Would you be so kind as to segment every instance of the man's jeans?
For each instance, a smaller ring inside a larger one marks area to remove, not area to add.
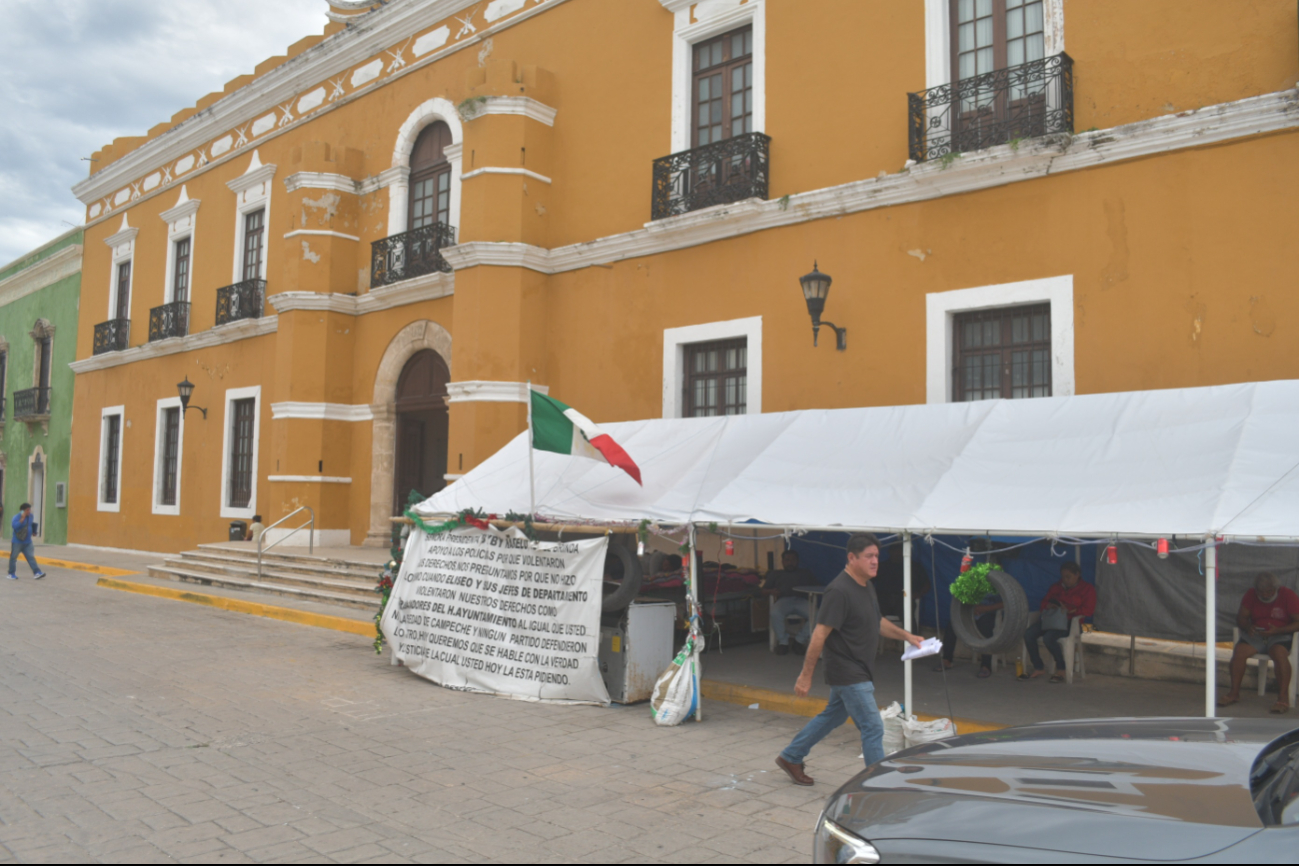
[[[1040,671],[1045,669],[1038,645],[1038,639],[1042,639],[1055,662],[1057,673],[1063,675],[1066,669],[1063,651],[1059,641],[1068,636],[1069,632],[1062,630],[1043,630],[1040,620],[1031,624],[1025,633],[1024,639],[1030,660],[1035,670]]]
[[[865,763],[869,765],[884,758],[883,741],[884,727],[874,695],[874,686],[871,681],[847,686],[832,686],[830,699],[826,709],[808,722],[780,755],[790,763],[802,765],[811,748],[851,717],[859,729]]]
[[[772,621],[771,626],[775,631],[777,643],[781,645],[788,645],[790,637],[787,630],[787,617],[796,614],[803,617],[804,622],[800,630],[794,639],[799,643],[805,646],[809,643],[811,628],[808,600],[792,596],[779,599],[774,602],[771,612]]]
[[[30,541],[25,542],[13,541],[11,547],[11,553],[8,574],[16,574],[15,570],[19,553],[23,554],[34,574],[41,572],[34,556],[34,544]]]

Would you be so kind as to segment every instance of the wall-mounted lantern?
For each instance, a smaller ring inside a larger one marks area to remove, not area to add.
[[[198,406],[190,407],[189,402],[195,387],[186,376],[185,380],[177,385],[182,408],[182,416],[190,408],[195,408],[202,412],[203,417],[206,421],[207,413],[207,409]]]
[[[822,321],[821,317],[832,281],[831,277],[820,272],[815,261],[814,270],[799,279],[812,323],[815,347],[818,343],[818,334],[821,326],[825,325],[833,329],[836,335],[837,350],[846,351],[846,328],[840,328],[828,321]]]

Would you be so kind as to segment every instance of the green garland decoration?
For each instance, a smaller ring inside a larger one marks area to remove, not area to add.
[[[979,604],[987,596],[993,593],[994,589],[987,576],[989,572],[994,570],[1001,571],[1000,566],[990,562],[986,562],[975,565],[967,571],[959,575],[952,585],[950,594],[961,603],[967,605]]]

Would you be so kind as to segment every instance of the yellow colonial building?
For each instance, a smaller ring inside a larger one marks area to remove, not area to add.
[[[313,507],[323,543],[387,543],[389,519],[413,489],[428,495],[480,462],[525,427],[527,381],[600,421],[1151,389],[1299,377],[1299,172],[1299,27],[1294,0],[527,0],[331,0],[324,36],[308,37],[139,137],[119,139],[96,154],[92,174],[74,190],[87,207],[69,495],[71,542],[166,551],[225,538],[229,522],[261,515],[266,525],[304,504]],[[814,265],[833,278],[816,346],[800,280]],[[194,384],[186,412],[176,385]]]

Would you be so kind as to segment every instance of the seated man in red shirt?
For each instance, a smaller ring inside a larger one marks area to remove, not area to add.
[[[1046,674],[1038,646],[1038,640],[1042,639],[1055,662],[1056,669],[1050,680],[1053,683],[1065,682],[1066,665],[1060,640],[1068,636],[1069,624],[1074,617],[1091,617],[1095,611],[1097,596],[1094,586],[1081,580],[1082,573],[1079,565],[1074,562],[1066,562],[1061,567],[1061,579],[1050,588],[1041,604],[1042,612],[1063,610],[1065,629],[1045,628],[1041,618],[1029,626],[1024,637],[1029,658],[1034,668],[1032,672],[1027,671],[1019,678],[1026,680],[1040,677]]]
[[[1295,632],[1299,631],[1299,594],[1280,585],[1278,578],[1272,573],[1263,572],[1256,578],[1255,587],[1245,593],[1236,619],[1242,636],[1235,648],[1231,664],[1231,686],[1229,692],[1218,702],[1218,706],[1228,706],[1239,701],[1241,686],[1249,658],[1257,654],[1267,654],[1275,664],[1280,697],[1271,709],[1272,713],[1283,714],[1291,708],[1287,700],[1292,672],[1289,657]]]

